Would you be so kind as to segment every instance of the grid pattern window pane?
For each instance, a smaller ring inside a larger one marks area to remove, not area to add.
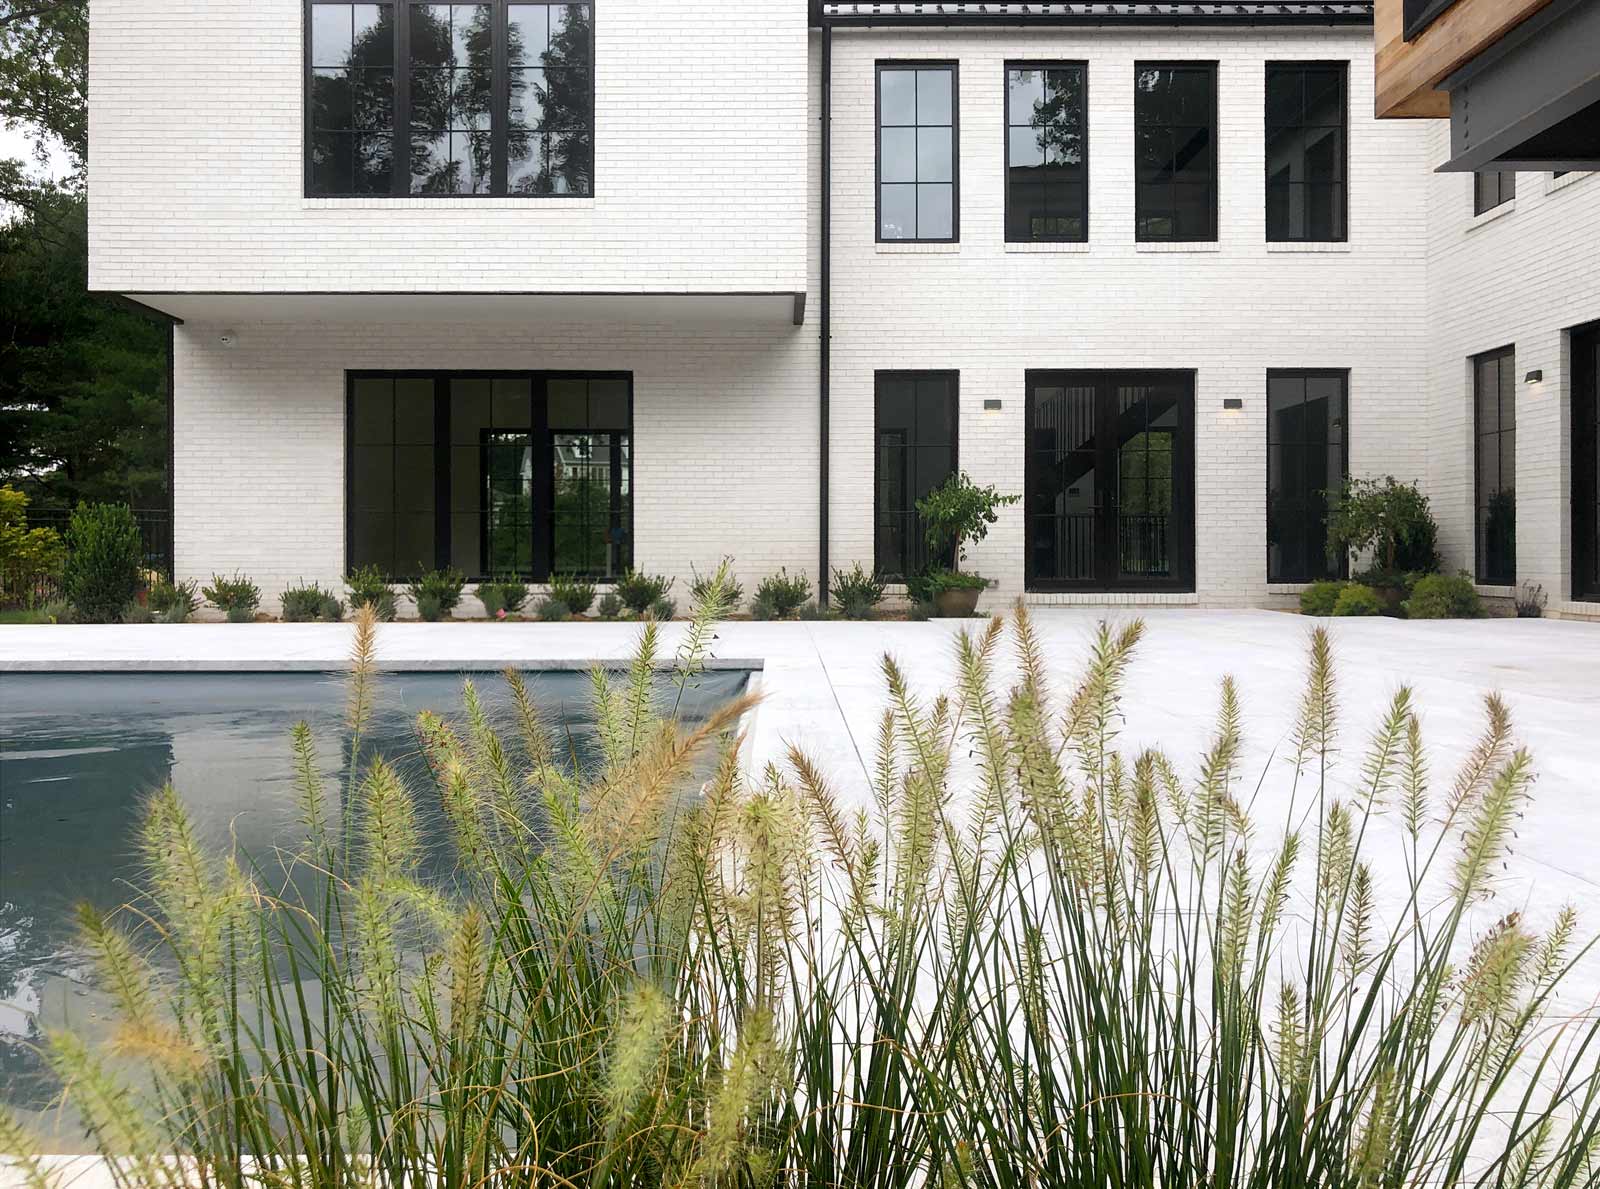
[[[1516,425],[1514,351],[1510,347],[1474,358],[1476,572],[1479,583],[1507,586],[1515,584],[1516,563],[1515,438]]]
[[[1084,242],[1087,238],[1088,209],[1087,170],[1086,69],[1082,63],[1007,67],[1006,236],[1009,242],[1046,241]]]
[[[432,380],[394,379],[361,379],[354,383],[351,396],[349,502],[351,520],[350,565],[376,565],[393,579],[411,578],[434,567],[436,559],[435,474],[436,455],[434,393]]]
[[[1474,187],[1474,214],[1482,214],[1507,202],[1515,197],[1516,185],[1516,173],[1510,171],[1476,172],[1473,177]]]
[[[956,78],[954,66],[882,66],[878,70],[878,159],[877,163],[879,239],[952,241],[956,238],[957,176]]]
[[[1268,63],[1266,69],[1266,219],[1268,241],[1337,242],[1347,239],[1347,63]]]
[[[1034,579],[1055,582],[1092,582],[1097,576],[1097,527],[1101,507],[1097,496],[1100,474],[1100,407],[1095,379],[1078,382],[1049,381],[1030,386],[1027,428],[1025,502],[1030,574]]]
[[[1267,513],[1269,582],[1306,582],[1344,577],[1348,565],[1345,556],[1328,557],[1326,520],[1330,493],[1339,490],[1348,472],[1348,440],[1347,429],[1348,375],[1342,372],[1272,371],[1267,379],[1267,436],[1268,458]]]
[[[551,197],[592,195],[594,146],[592,5],[532,0],[468,0],[458,3],[387,0],[355,4],[308,0],[306,193],[313,196],[410,195]]]
[[[312,4],[309,46],[309,186],[312,194],[352,196],[389,193],[392,187],[394,132],[394,8],[392,3],[318,3]]]
[[[529,378],[452,377],[448,382],[450,438],[449,465],[450,515],[450,555],[452,564],[470,577],[530,577],[533,571],[534,503],[533,383]]]
[[[957,467],[957,373],[878,372],[876,379],[875,446],[875,568],[881,576],[898,579],[925,570],[932,561],[948,565],[950,558],[931,558],[915,503],[943,484]]]
[[[1115,464],[1117,573],[1124,578],[1169,578],[1174,560],[1169,541],[1169,529],[1173,518],[1175,462],[1179,424],[1178,398],[1174,393],[1146,384],[1117,387],[1117,443]]]
[[[1135,167],[1136,235],[1140,241],[1212,241],[1216,239],[1216,63],[1158,63],[1140,62],[1135,68]]]
[[[627,385],[618,379],[552,379],[549,383],[548,417],[553,473],[551,528],[553,543],[552,572],[599,578],[617,577],[632,565],[631,431]]]

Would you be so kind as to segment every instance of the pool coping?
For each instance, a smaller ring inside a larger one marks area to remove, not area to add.
[[[0,673],[37,674],[192,673],[264,674],[294,672],[341,674],[352,671],[347,658],[286,658],[279,660],[240,658],[107,657],[90,659],[42,659],[0,660]],[[429,672],[500,673],[511,667],[523,672],[587,672],[597,667],[613,672],[625,671],[632,666],[628,658],[510,658],[498,661],[478,659],[402,658],[377,661],[376,670],[381,673]],[[699,665],[702,670],[762,672],[766,666],[763,658],[718,658],[708,658]],[[673,672],[676,667],[674,658],[664,657],[653,666],[659,672]]]

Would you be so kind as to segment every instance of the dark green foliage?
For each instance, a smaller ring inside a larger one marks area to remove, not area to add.
[[[121,621],[125,624],[147,624],[156,622],[157,618],[153,611],[145,604],[136,601],[130,603],[122,612]]]
[[[430,591],[424,591],[419,594],[413,596],[418,618],[426,622],[435,622],[446,616],[438,593]]]
[[[934,618],[937,613],[937,608],[932,602],[924,600],[915,600],[907,611],[907,619],[912,622],[924,622]]]
[[[1483,615],[1481,600],[1471,578],[1465,574],[1453,575],[1434,574],[1422,577],[1416,583],[1410,597],[1404,604],[1405,615],[1413,619],[1436,619],[1477,618]]]
[[[573,615],[586,615],[595,601],[596,589],[594,585],[577,577],[557,575],[552,577],[549,586],[550,597],[567,605]]]
[[[763,597],[758,596],[752,600],[749,609],[749,614],[752,621],[763,622],[777,618],[776,610],[771,602]]]
[[[1320,616],[1331,615],[1340,595],[1349,583],[1342,581],[1320,581],[1312,584],[1299,595],[1300,612],[1305,615]]]
[[[676,613],[676,606],[674,601],[664,596],[653,601],[648,610],[650,617],[659,622],[667,622],[673,619]]]
[[[197,583],[193,580],[175,583],[161,577],[150,587],[147,597],[147,606],[165,623],[183,623],[190,618],[198,605]]]
[[[731,574],[732,558],[727,556],[723,561],[723,594],[728,606],[736,608],[744,602],[744,592],[741,584]],[[704,602],[716,574],[701,575],[692,568],[693,576],[690,586],[690,592],[693,603],[697,606]]]
[[[236,572],[230,577],[214,574],[211,586],[202,588],[202,593],[213,605],[226,614],[230,622],[247,622],[253,619],[260,602],[260,588],[246,577]]]
[[[618,618],[624,609],[619,597],[614,592],[608,592],[599,599],[597,611],[600,618],[606,620],[614,620]]]
[[[766,604],[770,609],[773,618],[785,618],[797,611],[812,595],[811,583],[803,572],[790,577],[785,568],[763,579],[756,589],[755,601]]]
[[[883,600],[886,585],[873,574],[867,571],[857,561],[850,571],[834,570],[831,594],[835,606],[849,619],[864,619],[870,617],[874,608]]]
[[[315,583],[308,585],[302,584],[287,588],[280,597],[281,617],[285,622],[335,622],[341,620],[343,613],[343,605],[333,592],[325,590]]]
[[[1332,609],[1332,615],[1339,616],[1365,617],[1382,615],[1384,611],[1384,604],[1370,587],[1356,583],[1348,583],[1339,594]]]
[[[1437,527],[1427,498],[1415,483],[1403,483],[1388,475],[1382,480],[1348,477],[1342,489],[1326,493],[1329,501],[1327,546],[1329,559],[1337,559],[1342,553],[1371,551],[1374,569],[1393,573],[1411,571],[1429,573],[1438,571]]]
[[[562,622],[571,618],[571,609],[564,601],[551,597],[545,597],[540,600],[535,609],[535,613],[541,621],[550,622]]]
[[[965,559],[965,545],[983,540],[990,526],[997,522],[999,509],[1019,501],[1020,494],[1002,494],[992,485],[980,487],[962,470],[951,475],[942,486],[916,502],[916,507],[924,525],[927,543],[936,555],[946,551],[953,553],[957,570]]]
[[[1541,584],[1524,581],[1518,591],[1515,601],[1516,614],[1518,618],[1541,618],[1548,600]]]
[[[833,618],[834,614],[831,610],[818,604],[815,600],[808,600],[796,612],[797,618],[803,621],[821,621]]]
[[[622,605],[636,614],[644,614],[655,601],[664,597],[672,587],[673,580],[662,576],[645,574],[630,569],[616,582],[614,590]]]
[[[407,587],[407,591],[418,607],[420,616],[424,599],[429,600],[431,610],[437,608],[433,616],[421,615],[425,619],[436,619],[446,616],[459,605],[465,583],[465,577],[458,569],[431,570]]]
[[[390,622],[396,617],[396,598],[387,575],[374,564],[353,569],[347,576],[346,585],[349,591],[349,604],[352,611],[371,605],[382,622]]]
[[[478,597],[483,604],[486,612],[491,618],[498,617],[501,611],[513,614],[522,608],[527,598],[528,590],[526,584],[517,579],[506,579],[480,583],[477,589]]]
[[[68,554],[63,573],[63,591],[81,622],[117,622],[139,589],[143,541],[131,510],[126,504],[80,504],[73,514],[66,536]]]

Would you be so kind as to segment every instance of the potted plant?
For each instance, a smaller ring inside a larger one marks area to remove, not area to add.
[[[967,545],[984,539],[990,526],[998,520],[999,508],[1018,502],[1020,495],[999,493],[993,485],[980,487],[963,470],[950,476],[945,483],[917,502],[916,506],[923,523],[928,546],[936,553],[954,557],[949,569],[935,568],[923,575],[920,584],[942,617],[969,617],[974,613],[981,594],[990,583],[979,575],[962,569]]]

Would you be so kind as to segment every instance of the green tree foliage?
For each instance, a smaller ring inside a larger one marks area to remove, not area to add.
[[[142,539],[135,517],[125,504],[82,504],[74,511],[67,535],[68,552],[64,576],[65,595],[79,619],[90,622],[117,622],[138,592],[142,557]]]
[[[1356,553],[1371,551],[1373,567],[1386,573],[1405,571],[1437,572],[1439,561],[1436,547],[1437,527],[1427,498],[1415,483],[1398,482],[1392,475],[1382,479],[1348,478],[1341,490],[1327,493],[1330,505],[1327,540],[1330,559],[1336,559],[1342,550]]]

